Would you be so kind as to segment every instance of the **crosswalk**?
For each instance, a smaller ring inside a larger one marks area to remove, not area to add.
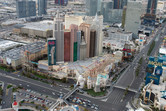
[[[131,98],[132,96],[133,98],[134,94],[133,92],[128,92],[128,93],[122,102],[122,99],[124,94],[124,90],[116,88],[114,88],[114,89],[110,95],[107,101],[108,102],[112,104],[113,104],[117,105],[115,104],[121,105],[125,105],[127,101],[129,101]]]

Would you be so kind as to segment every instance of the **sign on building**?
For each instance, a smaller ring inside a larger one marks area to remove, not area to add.
[[[56,40],[54,39],[49,39],[47,40],[48,48],[48,63],[49,67],[51,65],[56,65]]]
[[[150,57],[149,60],[147,70],[146,80],[146,84],[150,83],[152,79],[154,82],[154,84],[158,85],[160,81],[160,77],[162,74],[163,70],[162,66],[163,64],[163,60],[161,58],[157,57]]]

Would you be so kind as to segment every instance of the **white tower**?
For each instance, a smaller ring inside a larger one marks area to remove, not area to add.
[[[82,37],[80,45],[80,60],[84,60],[86,57],[86,47],[87,43],[86,45],[85,40],[83,36]]]
[[[103,35],[102,29],[103,25],[103,18],[101,15],[100,18],[98,16],[96,12],[96,15],[94,19],[93,20],[92,27],[91,28],[96,30],[96,41],[95,46],[96,44],[95,48],[96,46],[95,55],[97,56],[102,54],[102,49]]]

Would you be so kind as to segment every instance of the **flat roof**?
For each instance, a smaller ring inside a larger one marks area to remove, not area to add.
[[[24,24],[22,25],[26,25],[21,28],[23,28],[36,30],[45,31],[49,30],[53,30],[53,21],[49,20],[43,20],[45,21],[36,22],[32,22]]]
[[[21,58],[21,53],[22,51],[26,51],[26,50],[30,52],[31,53],[39,52],[39,51],[45,47],[45,42],[36,42],[34,43],[28,44],[24,46],[20,46],[22,47],[12,49],[5,52],[4,52],[2,56],[4,57],[2,58],[7,58],[15,60],[17,60]]]
[[[15,47],[22,44],[23,45],[22,43],[14,42],[15,41],[4,40],[0,39],[0,51],[5,51],[7,49]]]
[[[166,48],[160,48],[159,51],[160,54],[166,54]]]
[[[107,58],[107,56],[96,56],[96,57],[85,59],[87,60],[79,60],[75,62],[70,62],[66,65],[63,66],[70,68],[69,69],[77,70],[80,74],[83,73],[88,70],[93,68],[93,66],[94,68],[97,62],[97,64],[102,60],[103,60]],[[114,57],[112,60],[112,63],[114,63]]]

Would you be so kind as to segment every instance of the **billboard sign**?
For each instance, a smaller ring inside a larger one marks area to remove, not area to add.
[[[47,40],[48,46],[48,63],[49,67],[51,65],[56,65],[56,40],[54,39],[49,39]]]
[[[157,66],[158,67],[162,67],[163,64],[163,60],[160,58],[151,57],[149,58],[148,67],[152,67]]]
[[[146,85],[152,81],[150,80],[154,80],[154,84],[159,85],[160,77],[159,75],[152,75],[151,73],[147,73],[146,78],[146,82],[145,83]]]
[[[160,67],[156,67],[155,71],[155,75],[161,76],[163,71],[164,70]]]
[[[149,58],[148,67],[147,68],[148,68],[147,72],[152,74],[153,72],[155,73],[155,75],[159,75],[160,76],[162,75],[163,69],[162,69],[162,66],[163,66],[163,59],[158,57],[158,58],[152,57]],[[154,68],[156,69],[154,70]],[[150,71],[150,69],[152,70]],[[156,68],[155,68],[156,67]],[[155,72],[154,72],[155,71]]]

